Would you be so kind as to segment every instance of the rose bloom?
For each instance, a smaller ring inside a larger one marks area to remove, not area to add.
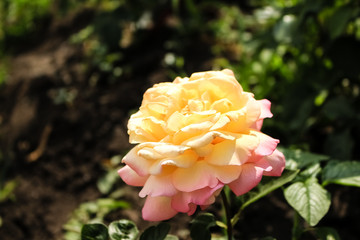
[[[132,115],[128,123],[128,131],[131,143],[138,144],[122,160],[127,165],[119,170],[119,174],[126,184],[137,186],[142,186],[139,197],[147,197],[142,212],[143,219],[150,221],[159,221],[168,219],[180,212],[192,215],[195,211],[198,205],[203,209],[214,202],[216,197],[226,184],[237,196],[246,193],[258,184],[263,175],[270,176],[280,176],[285,166],[285,157],[276,148],[279,141],[259,131],[264,118],[272,117],[269,100],[255,100],[252,93],[244,92],[231,70],[226,69],[222,71],[212,71],[195,73],[189,78],[183,78],[177,77],[172,83],[168,82],[156,84],[145,92],[140,110]]]

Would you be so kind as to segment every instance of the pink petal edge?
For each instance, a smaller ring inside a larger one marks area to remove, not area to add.
[[[171,204],[172,208],[178,211],[179,212],[188,213],[192,211],[192,207],[191,209],[192,204],[199,205],[209,205],[209,203],[211,203],[215,200],[214,193],[215,193],[224,186],[223,184],[219,183],[216,187],[212,188],[207,187],[191,192],[180,192],[172,198],[172,200]]]
[[[167,197],[152,197],[148,196],[143,207],[142,212],[143,219],[147,221],[161,221],[169,219],[175,216],[178,213],[171,206],[171,198]]]
[[[128,166],[125,166],[118,170],[118,173],[119,175],[126,184],[134,186],[143,186],[145,183],[148,177],[146,176],[140,176],[132,169]]]
[[[261,99],[263,100],[259,100],[256,102],[260,103],[261,109],[261,113],[258,120],[256,121],[252,127],[253,128],[257,130],[260,130],[263,124],[263,119],[266,118],[271,118],[273,115],[270,110],[271,106],[271,102],[270,101],[266,99]]]
[[[238,196],[239,196],[246,193],[256,186],[260,181],[262,179],[263,169],[259,167],[252,163],[248,163],[244,165],[241,173],[238,179],[229,184],[228,185],[233,192]]]
[[[269,176],[281,176],[282,173],[285,167],[285,158],[283,154],[283,153],[276,149],[275,150],[271,155],[265,157],[265,158],[272,167],[272,170],[268,171],[264,170],[264,175]]]

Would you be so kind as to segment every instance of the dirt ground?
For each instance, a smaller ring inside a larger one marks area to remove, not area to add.
[[[101,195],[96,186],[96,180],[105,173],[102,163],[111,157],[125,152],[131,147],[126,132],[126,124],[130,110],[136,109],[140,104],[143,91],[156,82],[169,81],[165,73],[161,68],[158,53],[154,50],[138,53],[142,60],[136,65],[133,74],[122,76],[120,80],[113,83],[99,81],[94,85],[91,81],[91,71],[84,71],[83,66],[84,57],[80,47],[68,43],[67,38],[78,29],[72,28],[74,22],[86,24],[93,12],[89,11],[52,24],[45,31],[43,40],[19,52],[11,61],[12,67],[7,85],[0,90],[0,135],[2,139],[1,146],[5,157],[13,162],[6,170],[8,179],[15,178],[18,184],[15,193],[16,199],[0,203],[0,215],[4,221],[0,229],[0,240],[29,240],[62,239],[63,231],[62,227],[68,220],[72,212],[81,202],[98,199]],[[269,235],[282,239],[290,239],[293,213],[285,202],[280,191],[261,200],[244,213],[241,223],[235,228],[243,239],[256,239]],[[321,225],[336,227],[344,239],[356,239],[360,235],[358,224],[360,194],[358,188],[331,188],[334,200],[331,210],[326,219]],[[147,224],[141,221],[140,216],[141,200],[134,209],[113,214],[112,218],[123,216],[139,222],[141,227]],[[186,235],[189,218],[182,215],[170,221],[178,235]],[[61,97],[60,93],[74,95],[72,102],[59,103]],[[139,189],[127,188],[131,197]],[[203,61],[197,66],[204,66]]]
[[[12,59],[10,77],[6,86],[1,89],[0,98],[1,130],[3,154],[13,162],[7,170],[8,178],[15,178],[18,184],[15,193],[17,199],[2,204],[0,211],[4,225],[0,228],[0,239],[62,239],[62,226],[68,219],[72,211],[82,202],[97,199],[100,195],[96,186],[96,179],[104,173],[101,162],[130,148],[125,130],[128,111],[139,104],[141,94],[146,84],[138,80],[118,82],[110,86],[100,83],[96,86],[89,87],[89,78],[82,69],[82,53],[79,48],[65,41],[74,29],[69,29],[73,22],[80,22],[78,15],[51,26],[44,34],[47,38],[33,47],[22,52]],[[61,91],[76,94],[76,99],[70,103],[56,104],[54,100]],[[88,18],[89,13],[82,14]]]

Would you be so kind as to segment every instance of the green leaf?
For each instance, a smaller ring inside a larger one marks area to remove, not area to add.
[[[265,196],[271,192],[291,181],[294,179],[299,172],[299,170],[295,171],[287,170],[282,174],[282,176],[277,178],[271,177],[271,180],[265,184],[259,184],[257,188],[249,192],[249,194],[250,198],[242,205],[242,209],[254,202]]]
[[[328,156],[317,154],[306,152],[299,149],[293,150],[294,149],[279,148],[280,151],[284,154],[286,161],[286,169],[293,170],[302,169],[315,163],[321,162],[322,161],[327,160],[330,158]]]
[[[293,40],[293,38],[299,23],[297,17],[294,15],[286,15],[278,21],[273,29],[273,34],[274,38],[277,42],[284,43],[291,43]]]
[[[190,231],[190,235],[192,240],[211,240],[211,232],[205,226],[197,224],[193,225],[192,224]]]
[[[165,239],[170,229],[170,225],[167,223],[162,222],[156,226],[152,226],[148,228],[144,231],[140,237],[140,240],[161,240]]]
[[[217,224],[214,216],[212,214],[208,213],[204,213],[199,215],[195,218],[195,219],[191,221],[190,235],[193,240],[210,240],[211,238],[211,233],[209,229]]]
[[[13,180],[11,181],[6,182],[2,189],[1,187],[0,190],[0,202],[7,200],[7,199],[12,197],[14,191],[17,185],[17,182],[14,180]]]
[[[303,182],[297,182],[291,185],[284,190],[284,194],[286,199],[291,206],[312,226],[316,225],[324,216],[328,212],[331,202],[330,198],[330,194],[320,185],[318,183],[316,178],[310,178]]]
[[[329,184],[330,183],[334,183],[343,185],[360,187],[360,162],[352,161],[339,162],[337,161],[332,161],[323,169],[323,173],[322,177],[323,181],[323,185]]]
[[[332,228],[328,227],[321,227],[316,229],[316,234],[319,238],[319,240],[340,240],[340,237],[336,230]]]
[[[313,177],[315,178],[320,173],[322,169],[321,168],[320,163],[316,163],[314,164],[313,164],[308,167],[300,173],[300,176],[303,177],[308,178]]]
[[[227,236],[223,236],[215,235],[214,234],[211,236],[211,240],[228,240]]]
[[[102,194],[109,194],[112,189],[114,185],[117,181],[119,179],[118,175],[117,170],[111,170],[113,171],[108,171],[105,175],[98,180],[97,185],[97,186],[99,190]]]
[[[102,224],[98,223],[94,223],[96,224],[86,224],[82,227],[81,232],[81,240],[108,240],[109,235],[108,234],[108,230],[106,226]]]
[[[203,214],[199,214],[196,218],[191,221],[192,224],[198,224],[203,225],[209,227],[215,226],[216,225],[216,221],[214,215],[210,213],[201,213]]]
[[[101,198],[97,200],[96,203],[100,209],[100,210],[105,209],[103,210],[107,212],[105,213],[111,212],[109,211],[115,210],[121,208],[130,208],[130,204],[128,202],[120,200],[116,200],[111,198]]]
[[[331,39],[334,39],[342,34],[346,28],[347,25],[350,20],[355,17],[358,13],[359,12],[357,8],[355,8],[349,4],[339,7],[334,13],[328,20],[325,24],[329,31],[329,32]]]
[[[165,238],[165,240],[179,240],[179,238],[178,237],[174,235],[168,234]]]
[[[112,222],[109,226],[109,232],[111,240],[125,240],[123,239],[131,240],[135,240],[137,237],[139,232],[134,222],[133,222],[129,220],[123,219],[121,220]]]
[[[227,226],[224,222],[220,221],[216,221],[216,225],[221,228],[226,229],[227,229]]]

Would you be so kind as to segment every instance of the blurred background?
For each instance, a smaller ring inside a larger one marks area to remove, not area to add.
[[[360,0],[207,0],[14,0],[0,0],[0,239],[77,239],[81,224],[92,219],[106,220],[126,217],[144,225],[139,216],[141,204],[134,191],[123,186],[116,174],[122,157],[130,148],[126,128],[128,118],[140,105],[143,92],[155,83],[172,80],[177,76],[185,77],[197,71],[232,69],[243,88],[254,93],[257,99],[268,98],[272,103],[273,118],[265,121],[263,131],[281,141],[281,146],[324,154],[340,160],[360,160]],[[291,239],[290,209],[279,195],[271,195],[243,215],[251,219],[239,231],[244,233],[245,239],[256,239],[268,235],[283,239]],[[331,190],[334,200],[325,224],[335,226],[344,239],[356,239],[360,233],[356,224],[359,213],[360,192],[357,188],[335,187]],[[187,217],[178,217],[178,228],[187,228]],[[130,201],[140,203],[131,206]]]

